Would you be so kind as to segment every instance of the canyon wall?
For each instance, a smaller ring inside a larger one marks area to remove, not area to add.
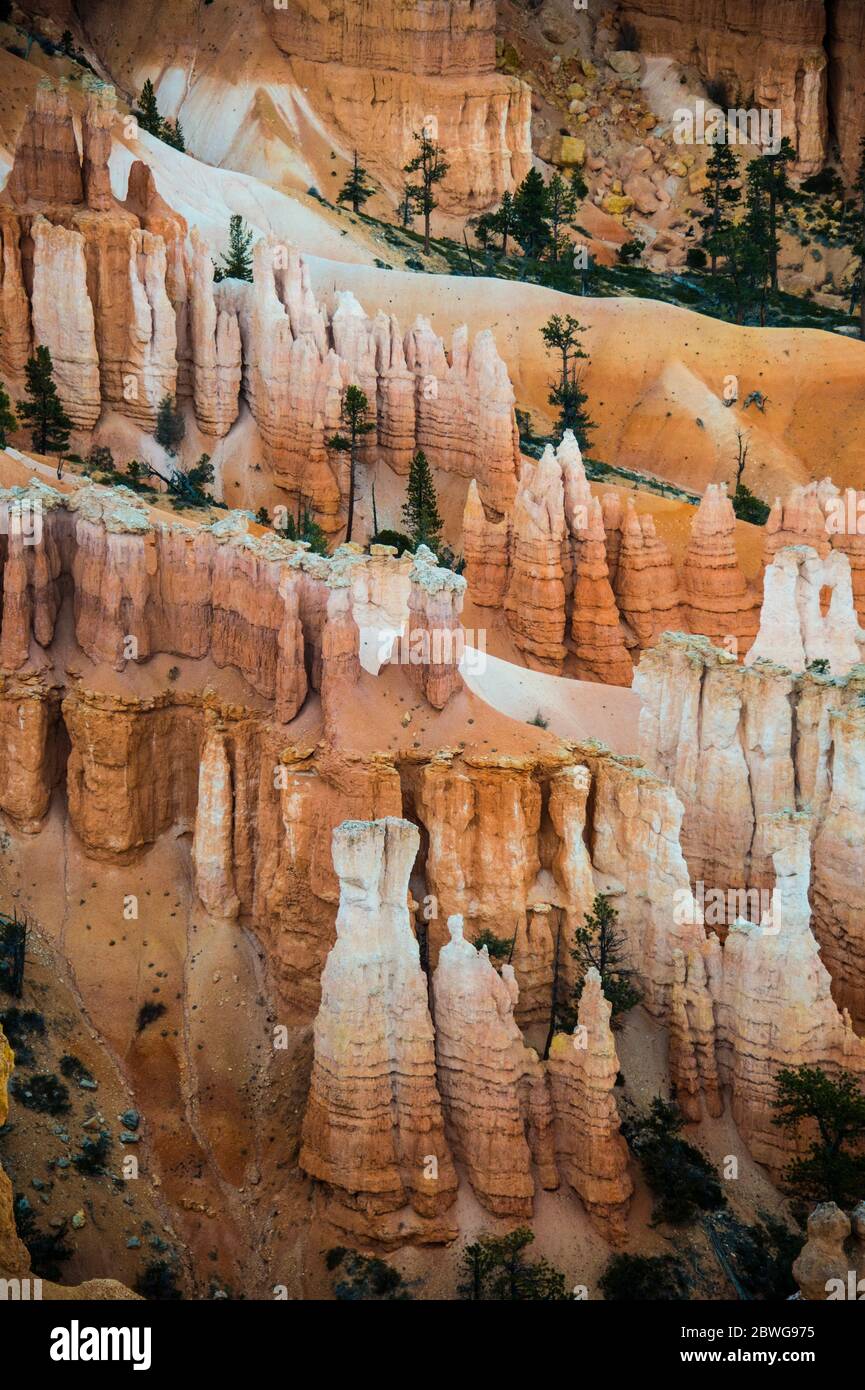
[[[734,0],[627,0],[620,16],[636,27],[641,52],[670,56],[684,64],[695,64],[703,80],[724,85],[733,106],[776,108],[782,112],[782,133],[789,137],[797,150],[800,171],[809,175],[820,170],[826,158],[829,132],[828,97],[832,77],[825,47],[827,16],[824,0],[792,0],[783,7],[783,19],[776,6],[758,0],[742,3]],[[848,25],[836,37],[837,51],[849,53]]]
[[[399,196],[402,169],[416,151],[413,134],[423,128],[445,149],[450,166],[439,195],[443,209],[459,211],[488,207],[523,179],[531,164],[531,90],[516,78],[495,72],[495,0],[435,0],[421,7],[403,0],[341,0],[336,9],[325,12],[307,0],[294,0],[282,9],[265,2],[261,5],[276,46],[289,58],[293,74],[341,143],[360,152],[365,165],[378,173]]]

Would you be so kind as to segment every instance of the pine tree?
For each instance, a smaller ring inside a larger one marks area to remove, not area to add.
[[[430,215],[438,204],[434,192],[436,186],[446,175],[450,166],[436,140],[430,137],[425,129],[412,135],[418,146],[418,153],[403,167],[406,174],[420,173],[420,183],[407,185],[407,191],[411,193],[414,208],[424,216],[424,253],[428,255],[430,251]]]
[[[53,365],[49,348],[39,344],[34,355],[28,359],[25,369],[27,401],[18,403],[17,410],[20,420],[31,427],[32,435],[32,446],[36,452],[62,454],[68,444],[72,423],[65,411],[58,395],[53,375]]]
[[[704,232],[704,246],[710,257],[712,276],[716,273],[718,254],[718,237],[730,224],[729,211],[741,200],[741,191],[735,184],[739,177],[739,166],[737,156],[728,144],[717,143],[707,162],[706,171],[709,181],[705,200],[708,210],[700,222]]]
[[[567,1289],[564,1276],[543,1258],[533,1262],[527,1260],[525,1253],[536,1237],[529,1227],[520,1227],[502,1236],[481,1234],[477,1241],[464,1247],[460,1259],[460,1280],[457,1291],[461,1299],[472,1301],[570,1301],[574,1297]]]
[[[552,315],[540,331],[548,349],[559,353],[561,360],[559,380],[552,388],[548,397],[549,403],[559,407],[559,430],[572,429],[582,450],[588,447],[589,436],[596,428],[587,411],[587,395],[583,389],[576,365],[579,360],[589,361],[589,356],[582,348],[579,335],[584,329],[573,316]]]
[[[253,260],[251,248],[254,233],[246,225],[241,215],[235,214],[230,217],[229,234],[229,248],[227,254],[222,257],[222,266],[216,268],[214,279],[235,278],[249,282],[253,281]]]
[[[424,543],[437,554],[441,544],[443,521],[437,509],[437,496],[431,470],[426,456],[422,450],[418,450],[411,461],[407,484],[406,501],[402,509],[402,521],[414,547]]]
[[[164,120],[162,123],[161,137],[165,143],[182,152],[186,150],[184,133],[179,118],[172,121]]]
[[[369,404],[366,394],[357,385],[349,385],[343,395],[341,409],[341,420],[348,434],[337,434],[326,441],[327,447],[349,455],[349,482],[346,533],[346,542],[351,541],[353,525],[356,473],[361,438],[376,429],[376,422],[368,420]]]
[[[540,257],[550,240],[549,210],[548,191],[538,170],[531,168],[517,189],[514,198],[515,225],[514,234],[527,258],[535,259]]]
[[[366,183],[367,175],[366,169],[358,163],[357,149],[353,155],[353,165],[337,197],[337,203],[351,202],[353,213],[357,214],[362,206],[375,192],[374,188]]]
[[[787,175],[788,165],[796,161],[796,152],[787,136],[782,138],[778,153],[763,155],[752,161],[748,172],[751,185],[762,189],[766,195],[767,248],[769,259],[769,276],[771,287],[774,291],[778,291],[778,254],[779,250],[778,231],[779,212],[790,198],[792,192]]]
[[[140,96],[138,114],[139,124],[148,132],[159,138],[163,138],[163,121],[158,110],[158,106],[155,92],[152,81],[148,78],[144,83]]]
[[[76,58],[73,36],[71,30],[65,29],[62,33],[60,43],[60,50],[64,55],[74,59]]]
[[[5,449],[7,445],[7,435],[18,428],[18,421],[11,408],[10,400],[4,384],[0,383],[0,448]]]
[[[566,181],[557,171],[547,187],[547,214],[550,232],[549,253],[550,259],[554,265],[558,264],[559,258],[568,244],[568,239],[562,235],[565,229],[573,226],[576,218],[578,205],[586,193],[586,186],[580,177]]]
[[[865,1096],[860,1078],[845,1070],[830,1078],[821,1068],[804,1065],[781,1069],[776,1076],[776,1094],[772,1102],[776,1113],[772,1123],[796,1136],[803,1120],[808,1124],[810,1144],[807,1155],[793,1158],[785,1174],[788,1184],[796,1193],[810,1201],[834,1201],[843,1209],[849,1209],[860,1199],[865,1183],[865,1155],[861,1149],[865,1134]]]
[[[623,935],[616,931],[617,913],[604,894],[595,896],[591,913],[585,913],[585,925],[576,929],[574,948],[570,953],[577,966],[577,978],[572,990],[570,1008],[563,1011],[567,1016],[567,1022],[576,1021],[577,1008],[583,991],[587,969],[594,967],[600,975],[604,994],[611,1006],[611,1025],[615,1025],[617,1018],[640,1002],[641,993],[631,982],[632,971],[624,965],[625,941]]]
[[[174,456],[185,435],[185,422],[183,416],[175,407],[174,400],[170,395],[165,395],[158,408],[157,419],[154,436],[157,441],[166,451],[169,455]]]

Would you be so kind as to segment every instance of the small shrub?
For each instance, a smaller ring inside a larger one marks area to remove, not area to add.
[[[36,1224],[36,1219],[27,1196],[17,1193],[12,1206],[17,1234],[30,1254],[32,1271],[36,1277],[58,1282],[61,1278],[60,1263],[70,1258],[74,1251],[63,1241],[68,1226],[65,1221],[55,1230],[48,1232],[41,1231]]]
[[[699,247],[690,247],[687,252],[686,257],[686,264],[689,269],[696,270],[701,270],[705,269],[708,263],[708,259],[704,250]]]
[[[167,673],[167,678],[169,682],[176,682],[180,675],[180,668],[176,666],[172,666]]]
[[[22,1010],[14,1006],[0,1012],[0,1024],[14,1053],[16,1067],[33,1065],[35,1057],[28,1040],[29,1037],[42,1037],[45,1033],[45,1024],[43,1015],[33,1010]]]
[[[65,1054],[60,1061],[60,1070],[63,1076],[78,1083],[82,1081],[92,1082],[94,1078],[84,1064],[75,1056],[71,1054]]]
[[[749,488],[740,482],[732,499],[732,503],[735,514],[738,518],[756,525],[765,525],[769,515],[770,509],[769,505],[753,494]]]
[[[147,1027],[161,1017],[166,1013],[166,1007],[164,1003],[153,1001],[146,1001],[140,1008],[138,1014],[136,1032],[141,1033]]]
[[[485,927],[474,939],[473,943],[478,951],[486,947],[491,960],[506,960],[510,955],[514,938],[498,938],[490,929]]]
[[[390,529],[383,529],[370,539],[369,544],[395,546],[400,553],[413,552],[414,547],[410,538],[403,533]]]
[[[638,31],[632,22],[625,20],[619,23],[618,45],[620,51],[638,52],[640,48],[640,43]]]
[[[146,1299],[158,1301],[175,1301],[182,1299],[182,1294],[177,1285],[177,1273],[175,1267],[166,1260],[151,1261],[135,1283],[135,1291]]]
[[[621,1253],[611,1259],[599,1281],[599,1286],[607,1301],[677,1301],[689,1298],[684,1267],[674,1256],[667,1254],[660,1256],[644,1256]]]
[[[538,710],[533,718],[527,722],[531,725],[544,729],[548,728],[549,720]]]
[[[334,1294],[338,1301],[404,1301],[412,1298],[409,1289],[399,1272],[378,1257],[369,1257],[342,1247],[334,1247],[325,1254],[327,1269],[332,1273],[341,1267],[345,1277],[334,1282]]]
[[[668,1103],[659,1096],[653,1100],[648,1114],[622,1126],[627,1141],[640,1162],[647,1182],[656,1199],[653,1214],[653,1223],[663,1222],[675,1226],[686,1226],[694,1223],[700,1211],[714,1211],[726,1204],[716,1170],[701,1151],[678,1135],[685,1122],[676,1105]]]
[[[27,1108],[55,1115],[66,1113],[70,1110],[69,1095],[68,1089],[54,1074],[36,1073],[31,1078],[13,1077],[10,1089],[14,1098]]]

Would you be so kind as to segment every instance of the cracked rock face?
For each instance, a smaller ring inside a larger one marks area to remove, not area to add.
[[[435,1052],[426,986],[407,906],[409,875],[419,847],[418,831],[410,822],[390,818],[372,822],[344,822],[333,834],[333,862],[341,886],[336,939],[322,975],[322,999],[315,1025],[315,1056],[303,1132],[300,1166],[329,1190],[328,1217],[356,1233],[381,1240],[449,1241],[456,1232],[446,1213],[455,1198],[457,1180],[444,1130],[441,1102],[436,1084]]]

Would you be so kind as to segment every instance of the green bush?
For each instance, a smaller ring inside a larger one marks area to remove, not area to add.
[[[624,1253],[616,1255],[611,1259],[599,1281],[599,1286],[607,1301],[676,1301],[689,1299],[685,1269],[675,1257],[669,1254],[658,1256],[643,1256]]]

